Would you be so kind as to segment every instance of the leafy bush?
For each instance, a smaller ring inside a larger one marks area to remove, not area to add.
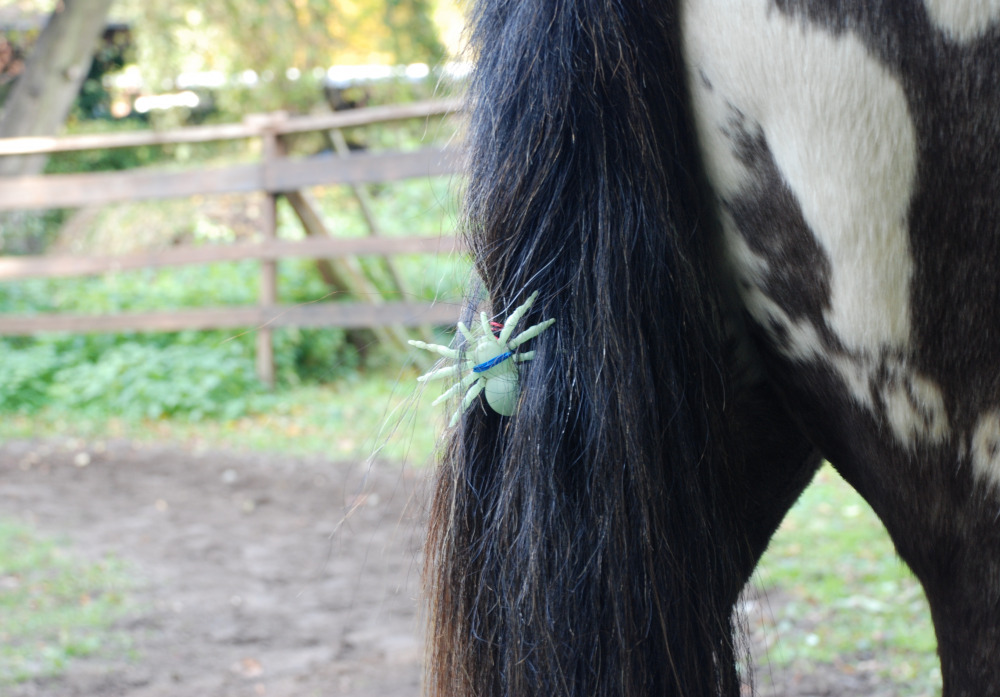
[[[257,382],[254,369],[255,334],[251,331],[215,330],[166,333],[54,334],[0,339],[0,412],[31,412],[49,405],[81,410],[89,414],[133,418],[187,417],[195,419],[205,416],[236,417],[264,406],[262,386]],[[79,314],[161,310],[166,308],[253,304],[259,279],[256,265],[250,262],[118,274],[88,279],[34,280],[0,285],[0,313],[65,312]],[[328,382],[356,369],[361,360],[342,329],[316,329],[282,328],[274,331],[277,377],[282,386]],[[322,298],[327,289],[313,267],[304,263],[282,268],[282,302],[307,302]]]
[[[32,411],[45,405],[49,399],[49,390],[57,374],[66,364],[67,356],[59,354],[53,344],[31,346],[23,349],[0,348],[0,411]]]
[[[274,331],[273,340],[277,377],[282,385],[297,385],[305,383],[326,383],[357,369],[361,362],[360,355],[347,341],[347,334],[344,330],[332,328],[300,328],[290,327]]]
[[[236,342],[210,348],[181,344],[164,347],[129,342],[114,348],[92,363],[83,363],[64,368],[55,375],[50,390],[52,400],[67,408],[85,412],[107,412],[124,417],[155,418],[184,415],[195,419],[205,416],[238,417],[247,412],[248,398],[261,392],[255,376],[253,360]]]
[[[38,254],[43,252],[56,237],[59,227],[66,218],[66,211],[61,209],[40,211],[34,210],[9,211],[0,213],[0,253],[8,255]]]

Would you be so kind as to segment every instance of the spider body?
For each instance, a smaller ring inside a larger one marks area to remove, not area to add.
[[[534,356],[534,351],[516,352],[520,345],[543,332],[555,322],[553,318],[532,326],[512,338],[516,325],[532,305],[537,296],[537,291],[512,313],[502,325],[489,321],[485,313],[480,314],[482,334],[478,339],[463,322],[457,323],[458,330],[472,348],[464,352],[444,346],[411,340],[410,345],[437,353],[445,358],[457,361],[455,365],[434,370],[418,378],[422,382],[449,377],[460,379],[435,401],[434,405],[466,389],[464,398],[449,425],[454,426],[480,393],[484,394],[488,405],[499,414],[510,417],[515,411],[519,394],[518,364],[531,360]]]
[[[473,372],[485,374],[486,377],[490,377],[489,371],[509,358],[514,354],[508,351],[473,367]]]

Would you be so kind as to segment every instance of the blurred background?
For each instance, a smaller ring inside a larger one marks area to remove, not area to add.
[[[467,263],[454,255],[345,256],[339,259],[281,258],[273,288],[261,290],[260,260],[171,264],[163,251],[258,242],[267,237],[294,241],[306,236],[439,238],[454,235],[457,183],[451,175],[432,177],[418,167],[401,181],[389,162],[372,181],[344,186],[294,186],[292,198],[221,181],[241,165],[261,162],[265,143],[259,127],[218,139],[211,126],[267,124],[267,119],[354,112],[438,100],[438,107],[411,118],[334,128],[336,121],[279,135],[282,155],[320,163],[351,153],[387,153],[386,157],[444,147],[457,136],[453,105],[440,101],[459,93],[466,66],[456,59],[461,13],[449,0],[396,0],[185,3],[78,0],[53,16],[54,2],[20,2],[0,7],[0,137],[71,136],[66,151],[0,158],[5,174],[50,176],[51,208],[22,208],[31,195],[7,186],[9,204],[0,216],[0,253],[51,262],[0,270],[0,300],[0,313],[16,316],[146,314],[189,308],[325,302],[458,301],[468,276]],[[141,437],[155,422],[160,437],[199,438],[198,434],[173,433],[212,417],[224,417],[212,442],[246,445],[247,431],[256,439],[285,438],[277,421],[292,415],[294,448],[313,450],[311,428],[335,423],[324,389],[380,374],[390,391],[411,351],[396,328],[327,326],[317,320],[273,330],[273,374],[255,374],[255,323],[243,327],[215,326],[209,331],[148,332],[140,319],[122,331],[82,334],[39,332],[62,325],[0,326],[0,410],[10,414],[5,427],[37,435],[45,423],[57,433],[70,418],[78,435]],[[134,259],[142,253],[161,262],[116,273],[114,261],[60,274],[57,263],[69,257]],[[366,456],[372,446],[358,438],[333,448],[346,456]],[[60,179],[59,174],[129,172],[133,178]],[[144,188],[136,181],[150,172],[172,172],[175,177]],[[108,136],[162,134],[132,147]],[[375,432],[381,419],[356,416],[358,432]],[[75,206],[57,206],[71,187],[82,190]],[[179,192],[176,183],[200,175],[205,184]],[[50,16],[63,23],[51,37],[42,35]],[[98,201],[111,188],[125,191]]]
[[[460,99],[470,63],[462,51],[463,8],[449,0],[0,0],[0,342],[0,695],[418,695],[421,649],[418,608],[421,528],[431,465],[448,412],[420,396],[413,379],[430,364],[405,343],[411,337],[448,344],[471,269],[458,241],[462,120]],[[762,694],[923,695],[939,691],[933,636],[920,588],[901,564],[868,506],[827,467],[783,525],[744,604]]]

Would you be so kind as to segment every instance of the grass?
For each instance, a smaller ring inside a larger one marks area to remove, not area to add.
[[[327,385],[307,385],[281,390],[267,397],[267,410],[235,419],[213,418],[171,418],[149,419],[102,416],[89,417],[56,407],[49,407],[28,415],[6,415],[0,422],[0,439],[39,439],[72,437],[93,440],[121,438],[143,442],[168,441],[196,447],[277,452],[291,455],[322,454],[335,459],[362,459],[373,456],[420,465],[429,463],[446,420],[445,410],[428,404],[438,393],[430,390],[424,396],[415,381],[418,370],[398,367],[348,376]]]
[[[863,663],[898,685],[900,695],[939,695],[941,679],[936,651],[936,642],[924,593],[917,580],[897,556],[885,530],[869,506],[830,466],[824,466],[780,527],[758,569],[757,583],[771,596],[784,602],[765,608],[764,622],[772,626],[767,633],[776,640],[767,658],[776,667],[796,666],[807,672],[817,662],[852,665]]]
[[[127,593],[130,583],[128,574],[122,563],[110,557],[97,562],[81,562],[55,541],[40,536],[27,526],[0,520],[0,686],[59,674],[71,660],[126,645],[125,637],[111,629],[112,623],[127,610]]]

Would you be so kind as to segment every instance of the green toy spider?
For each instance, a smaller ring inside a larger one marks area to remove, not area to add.
[[[464,323],[458,322],[458,329],[472,348],[466,351],[464,360],[459,350],[440,345],[410,340],[410,345],[438,353],[445,358],[463,362],[431,371],[417,378],[419,383],[449,377],[456,377],[461,379],[434,401],[435,405],[467,389],[461,404],[449,423],[449,427],[456,425],[464,411],[468,409],[479,394],[484,392],[488,405],[499,414],[509,416],[514,413],[519,392],[517,364],[534,359],[535,351],[516,353],[516,349],[525,342],[539,335],[554,323],[555,319],[549,319],[528,328],[511,339],[517,324],[531,306],[538,295],[537,290],[500,325],[489,321],[485,311],[479,315],[484,336],[477,339]],[[470,371],[465,377],[461,377],[463,369]],[[499,334],[495,337],[494,330],[499,328]]]

